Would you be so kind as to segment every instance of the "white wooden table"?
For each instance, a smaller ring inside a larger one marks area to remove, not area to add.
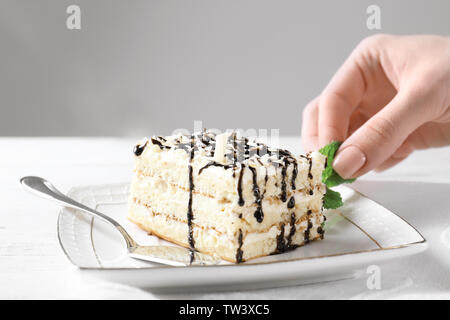
[[[429,248],[426,252],[409,258],[380,265],[381,271],[381,290],[369,290],[366,285],[367,274],[354,279],[312,285],[249,291],[161,294],[89,278],[69,263],[59,247],[56,234],[56,221],[59,210],[58,206],[24,192],[17,181],[24,175],[39,175],[51,181],[64,192],[76,185],[115,183],[129,180],[132,168],[132,148],[134,140],[111,138],[0,138],[0,197],[1,201],[0,218],[0,298],[17,299],[45,299],[50,298],[73,299],[162,299],[167,298],[222,299],[362,298],[450,298],[450,147],[415,153],[399,166],[381,174],[368,174],[355,184],[359,190],[391,209],[417,227],[429,242]],[[281,139],[282,146],[300,152],[300,138],[287,137]]]

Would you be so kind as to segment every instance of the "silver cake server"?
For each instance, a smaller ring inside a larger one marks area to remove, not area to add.
[[[128,254],[131,257],[138,259],[174,266],[205,265],[213,265],[219,263],[222,259],[198,252],[192,252],[187,248],[171,246],[141,246],[135,242],[125,229],[116,221],[110,217],[84,205],[68,197],[55,188],[51,183],[41,177],[31,176],[27,176],[20,179],[20,183],[24,186],[27,191],[47,199],[52,200],[64,206],[76,209],[101,219],[116,228],[121,234],[126,242]]]

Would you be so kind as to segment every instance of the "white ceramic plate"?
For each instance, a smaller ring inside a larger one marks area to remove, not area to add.
[[[130,285],[155,289],[174,290],[201,288],[218,290],[275,287],[333,280],[352,277],[359,271],[379,262],[391,259],[396,259],[421,252],[427,248],[425,239],[408,223],[384,207],[348,187],[338,187],[345,202],[344,208],[327,212],[325,240],[314,242],[286,253],[256,259],[237,265],[226,263],[222,265],[210,266],[173,267],[133,259],[127,256],[125,244],[118,232],[113,228],[99,220],[67,207],[61,210],[58,221],[58,235],[62,249],[73,264],[79,267],[83,273]],[[163,244],[172,245],[154,236],[148,235],[126,219],[128,184],[80,187],[70,190],[69,196],[116,219],[132,236],[140,245]]]

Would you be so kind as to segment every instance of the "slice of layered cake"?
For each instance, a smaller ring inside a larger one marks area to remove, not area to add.
[[[219,256],[226,260],[237,263],[258,257],[284,252],[305,244],[312,240],[322,239],[324,233],[321,227],[324,217],[322,213],[323,196],[327,188],[322,183],[322,174],[327,158],[319,152],[296,156],[286,150],[271,148],[264,144],[241,137],[236,132],[217,135],[205,131],[191,136],[176,135],[165,137],[152,137],[135,146],[135,172],[131,187],[128,218],[145,230],[161,238],[197,251]]]

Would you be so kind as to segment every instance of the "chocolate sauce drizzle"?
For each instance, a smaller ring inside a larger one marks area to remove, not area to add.
[[[148,143],[148,141],[146,141],[144,145],[137,145],[135,146],[133,151],[136,156],[140,156],[143,152]]]
[[[188,170],[189,168],[189,193],[188,210],[187,214],[188,232],[188,241],[190,249],[190,254],[191,258],[190,262],[191,264],[194,260],[195,243],[193,235],[193,220],[194,218],[192,209],[193,191],[194,187],[193,180],[192,167],[189,163]]]
[[[281,192],[280,197],[283,202],[287,202],[287,184],[286,180],[287,172],[290,163],[294,164],[293,165],[292,174],[290,183],[292,191],[295,191],[296,187],[296,185],[295,181],[297,177],[298,173],[298,167],[297,162],[290,152],[286,150],[279,150],[279,152],[278,157],[282,156],[284,157],[282,169],[281,175],[282,173]]]
[[[202,172],[204,170],[212,166],[221,167],[225,168],[223,169],[228,169],[232,167],[231,165],[226,165],[213,161],[211,161],[199,170],[198,174],[199,176]]]
[[[291,214],[290,227],[290,231],[287,240],[287,247],[293,249],[297,247],[297,245],[293,245],[291,244],[292,240],[292,238],[294,235],[296,231],[296,229],[295,225],[296,219],[295,212],[292,212]]]
[[[320,234],[320,235],[323,240],[324,232],[324,231],[322,227],[320,225],[317,229],[317,233]]]
[[[312,159],[308,156],[307,158],[309,162],[308,177],[309,179],[313,179],[313,176],[311,172],[312,166]]]
[[[287,205],[288,209],[291,209],[295,207],[295,200],[294,196],[292,196],[289,201]]]
[[[243,253],[242,248],[243,242],[243,238],[242,231],[243,230],[239,229],[239,233],[238,240],[239,245],[237,250],[236,253],[236,261],[237,263],[241,263],[243,260],[242,261]]]
[[[289,233],[285,239],[285,224],[280,225],[280,233],[277,237],[277,245],[275,251],[271,254],[277,254],[292,250],[298,247],[298,245],[292,244],[292,238],[295,234],[296,230],[295,224],[296,220],[295,212],[292,212],[291,215],[289,226],[290,226]]]
[[[287,168],[289,163],[287,159],[288,158],[285,158],[284,163],[281,174],[282,174],[281,188],[281,192],[280,197],[283,202],[286,202],[287,200],[287,187],[286,180]]]
[[[162,142],[154,138],[151,138],[151,140],[152,144],[157,145],[159,146],[161,150],[164,149],[171,149],[171,147],[163,144]],[[166,140],[164,138],[160,137],[157,138],[160,139],[164,141],[165,142]]]
[[[306,244],[310,242],[310,231],[313,225],[309,219],[308,217],[307,223],[307,227],[304,234],[304,243]]]
[[[291,187],[293,191],[296,189],[296,183],[295,181],[297,177],[298,173],[298,165],[296,161],[294,161],[293,164],[293,168],[291,182]]]
[[[308,179],[311,180],[312,180],[313,178],[313,176],[311,172],[312,166],[312,160],[309,156],[309,153],[307,157],[309,164],[308,175]],[[309,195],[313,195],[314,193],[314,192],[311,186],[311,181],[310,182],[310,184]]]
[[[245,167],[244,163],[243,165],[242,163],[239,176],[237,189],[239,198],[238,203],[240,207],[244,206],[245,202],[242,195],[242,180]]]
[[[191,163],[194,157],[195,149],[194,150],[195,137],[191,135],[191,142],[190,161],[188,165],[189,177],[189,192],[188,209],[187,213],[188,233],[188,241],[190,249],[190,263],[192,264],[195,258],[195,241],[193,235],[193,223],[194,217],[192,207],[193,196],[193,192],[195,187],[193,180],[193,169]]]
[[[280,233],[277,237],[277,245],[275,253],[281,253],[286,251],[286,246],[284,236],[285,226],[283,223],[280,228],[281,228]]]
[[[233,146],[233,165],[232,163],[233,171],[233,178],[235,175],[235,171],[237,160],[237,145],[236,138],[236,134],[235,132],[228,138],[232,138]]]
[[[250,166],[248,168],[251,170],[252,174],[253,189],[253,193],[255,198],[255,202],[257,206],[257,208],[254,214],[254,216],[259,223],[263,222],[264,214],[262,208],[262,201],[263,197],[261,194],[259,187],[257,183],[257,174],[256,169]]]

